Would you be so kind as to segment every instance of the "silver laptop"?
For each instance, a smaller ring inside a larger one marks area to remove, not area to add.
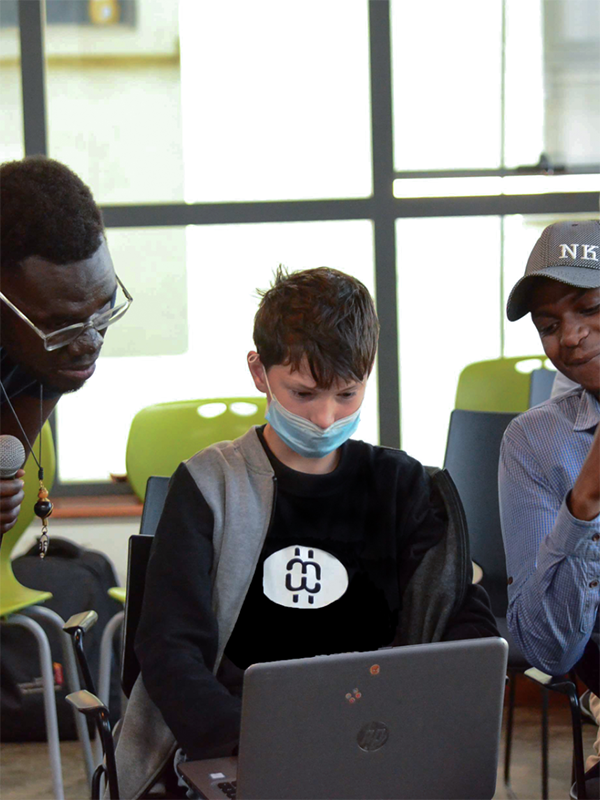
[[[208,800],[237,797],[241,800],[328,800],[441,799],[480,800],[493,797],[495,791],[508,646],[503,638],[490,638],[392,648],[366,653],[352,653],[253,665],[245,672],[239,757],[181,763],[179,769],[188,783]]]

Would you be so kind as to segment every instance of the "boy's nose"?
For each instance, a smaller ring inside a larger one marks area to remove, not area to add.
[[[327,428],[336,421],[335,414],[335,407],[333,403],[323,402],[314,410],[311,421],[323,429]]]

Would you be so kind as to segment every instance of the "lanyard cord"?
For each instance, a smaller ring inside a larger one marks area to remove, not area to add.
[[[40,425],[39,448],[39,461],[36,457],[31,443],[25,431],[13,406],[6,390],[2,382],[0,380],[0,386],[4,394],[6,400],[14,416],[21,431],[30,450],[32,456],[38,468],[38,479],[43,482],[43,467],[41,466],[42,456],[42,443],[41,428],[43,425],[43,386],[40,382]]]

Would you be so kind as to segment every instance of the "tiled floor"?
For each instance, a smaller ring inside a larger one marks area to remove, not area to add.
[[[1,748],[0,769],[0,795],[3,800],[45,800],[52,797],[50,775],[46,747],[43,743],[26,744],[4,744]],[[540,728],[539,713],[536,709],[522,708],[516,710],[512,773],[512,788],[519,800],[530,800],[541,797],[540,758]],[[571,744],[570,722],[567,712],[561,708],[552,708],[550,719],[549,797],[563,800],[567,799],[570,782]],[[63,769],[66,800],[85,800],[89,795],[77,742],[67,742],[62,745]],[[584,728],[584,743],[586,754],[590,752],[596,729],[587,724]],[[500,772],[495,799],[504,800],[508,797]],[[435,763],[435,753],[432,753],[432,763]]]

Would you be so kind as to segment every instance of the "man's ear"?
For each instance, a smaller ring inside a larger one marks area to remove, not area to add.
[[[265,374],[263,366],[261,362],[260,357],[256,351],[249,351],[247,358],[248,366],[255,385],[258,390],[263,393],[267,394],[267,387],[265,379]]]

